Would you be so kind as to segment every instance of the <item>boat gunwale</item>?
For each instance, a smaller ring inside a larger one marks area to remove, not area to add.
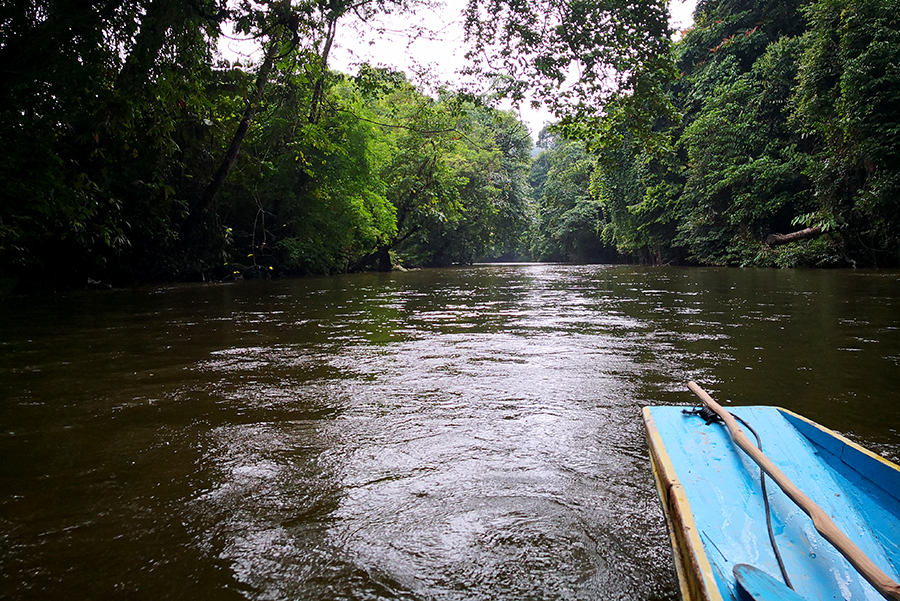
[[[674,465],[669,457],[652,415],[650,407],[644,407],[642,411],[648,443],[650,448],[650,457],[670,535],[676,567],[683,599],[694,601],[724,601],[715,579],[711,563],[707,556],[687,497],[675,471]]]

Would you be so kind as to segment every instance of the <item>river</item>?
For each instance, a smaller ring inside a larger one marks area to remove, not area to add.
[[[0,598],[256,599],[363,600],[678,599],[671,551],[649,464],[639,408],[649,404],[692,403],[684,383],[694,379],[725,404],[776,404],[799,412],[896,461],[900,458],[900,273],[889,272],[651,268],[522,264],[306,279],[163,287],[0,299]]]

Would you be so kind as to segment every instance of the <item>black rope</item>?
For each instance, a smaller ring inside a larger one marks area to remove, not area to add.
[[[783,578],[786,584],[790,589],[794,590],[781,556],[775,537],[771,519],[771,512],[767,493],[765,472],[760,468],[760,476],[761,490],[764,501],[766,516],[767,528],[771,544]],[[719,423],[723,423],[720,417],[712,410],[705,405],[701,407],[689,410],[683,410],[683,414],[694,415],[698,415],[706,421],[706,426],[714,422]],[[743,425],[753,434],[756,439],[758,449],[762,451],[761,439],[757,433],[745,420],[740,417],[733,415],[737,421]]]

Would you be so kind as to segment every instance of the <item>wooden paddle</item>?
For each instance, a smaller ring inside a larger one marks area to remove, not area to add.
[[[794,484],[747,438],[732,415],[718,404],[710,395],[694,382],[689,382],[688,387],[695,394],[713,411],[723,420],[734,442],[757,463],[760,467],[804,513],[810,517],[816,530],[840,552],[874,588],[887,599],[900,601],[900,585],[886,574],[836,526],[829,516]]]

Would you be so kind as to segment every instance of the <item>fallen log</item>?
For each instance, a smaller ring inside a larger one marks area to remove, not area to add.
[[[766,239],[766,244],[771,247],[783,245],[805,239],[814,238],[820,235],[823,231],[822,227],[816,227],[808,228],[788,234],[782,234],[774,233],[769,235]]]

